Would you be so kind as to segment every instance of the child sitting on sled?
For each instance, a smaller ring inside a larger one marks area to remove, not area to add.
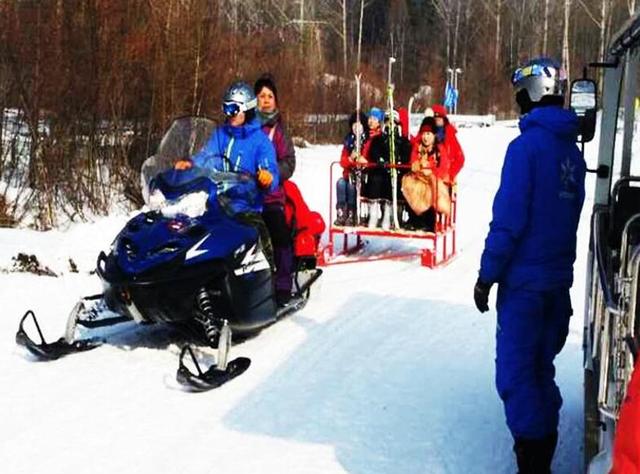
[[[423,121],[418,135],[414,138],[410,162],[412,171],[403,177],[401,190],[409,206],[409,227],[429,230],[433,230],[435,226],[435,212],[448,215],[450,211],[451,201],[449,190],[443,178],[447,170],[448,157],[446,149],[437,140],[435,123],[433,119],[429,117]]]
[[[349,118],[349,132],[344,139],[340,162],[343,169],[342,177],[338,179],[336,186],[337,202],[336,207],[337,217],[334,223],[337,226],[352,226],[356,225],[356,205],[357,193],[354,172],[357,163],[368,163],[364,157],[363,150],[369,135],[366,116],[361,112],[359,116],[355,113]],[[356,137],[359,132],[360,136],[360,150],[356,149],[357,142]]]

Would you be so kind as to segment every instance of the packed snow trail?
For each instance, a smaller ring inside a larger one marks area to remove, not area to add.
[[[491,312],[481,315],[473,305],[472,293],[506,145],[518,133],[516,128],[499,126],[462,130],[458,133],[467,161],[459,177],[458,256],[448,267],[429,271],[414,260],[337,265],[327,268],[305,309],[271,327],[258,336],[232,348],[231,357],[249,356],[253,363],[247,372],[218,390],[199,394],[183,393],[174,381],[181,338],[167,327],[126,324],[102,331],[110,340],[104,347],[48,363],[35,363],[13,341],[19,318],[28,309],[35,310],[48,341],[62,336],[67,315],[79,296],[102,291],[98,277],[90,274],[99,250],[105,250],[128,217],[121,215],[46,233],[8,229],[0,230],[0,267],[7,269],[18,252],[34,254],[61,277],[56,278],[17,273],[0,273],[0,300],[2,304],[0,351],[0,440],[0,467],[6,474],[38,472],[146,473],[203,472],[230,473],[348,473],[355,474],[412,473],[515,473],[512,443],[494,385],[495,288],[490,299]],[[557,377],[564,399],[560,424],[560,440],[553,467],[556,474],[582,472],[582,315],[584,295],[584,273],[591,201],[588,196],[580,228],[576,281],[572,292],[574,311],[568,343],[557,360]],[[339,158],[338,146],[316,146],[298,150],[298,166],[294,177],[311,207],[328,216],[329,163]],[[373,240],[368,248],[381,249],[408,244]],[[78,265],[80,273],[69,273],[69,257]],[[586,147],[592,165],[595,144]],[[593,180],[588,179],[587,194],[592,196]]]

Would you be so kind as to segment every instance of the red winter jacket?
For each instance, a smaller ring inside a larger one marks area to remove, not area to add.
[[[345,142],[345,144],[342,149],[340,161],[340,164],[343,169],[343,177],[345,180],[349,178],[350,171],[354,164],[350,157],[351,155],[351,151]],[[369,151],[371,144],[373,138],[382,133],[380,129],[375,131],[370,131],[367,139],[363,142],[361,155],[369,161]]]
[[[443,145],[447,150],[447,154],[449,158],[449,172],[451,183],[455,182],[459,172],[463,167],[465,159],[464,154],[456,136],[457,132],[456,128],[450,123],[445,123],[445,137]]]
[[[640,358],[637,360],[631,380],[629,384],[626,397],[621,409],[620,416],[616,429],[614,447],[613,466],[609,474],[640,474]]]
[[[436,156],[436,153],[432,153],[428,158],[429,166],[433,171],[436,177],[447,184],[451,184],[450,173],[450,161],[447,149],[443,144],[437,143],[434,148],[439,156],[439,161]],[[410,164],[412,164],[420,159],[419,150],[421,142],[421,133],[412,139],[412,144],[410,160]]]
[[[443,117],[445,123],[444,130],[445,132],[443,144],[446,149],[449,160],[449,173],[450,183],[454,183],[460,170],[462,169],[465,159],[462,149],[457,139],[457,130],[454,125],[450,123],[447,115],[446,108],[441,105],[438,104],[431,106],[435,116]]]

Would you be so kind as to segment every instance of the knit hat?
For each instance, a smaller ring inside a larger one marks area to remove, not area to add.
[[[419,131],[417,135],[421,137],[423,133],[428,132],[430,132],[434,134],[436,133],[436,128],[435,121],[433,117],[425,117],[422,122]]]
[[[256,97],[265,86],[268,89],[273,93],[276,103],[278,102],[277,89],[275,83],[275,78],[269,73],[265,73],[257,79],[254,85],[254,92]]]
[[[447,113],[446,109],[443,105],[437,104],[436,104],[432,106],[432,109],[435,117],[438,117],[447,118]]]
[[[384,120],[384,111],[379,108],[375,107],[372,107],[369,112],[368,117],[372,117],[382,124]]]

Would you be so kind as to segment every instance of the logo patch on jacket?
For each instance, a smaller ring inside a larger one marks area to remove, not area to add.
[[[560,164],[560,184],[559,197],[562,199],[576,199],[578,192],[578,185],[575,174],[577,168],[568,155]]]

